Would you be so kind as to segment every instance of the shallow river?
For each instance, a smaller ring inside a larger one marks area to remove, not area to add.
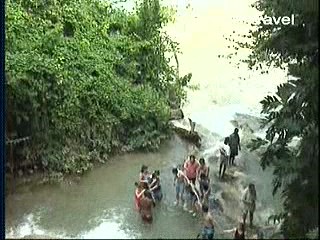
[[[256,72],[250,72],[243,66],[238,69],[226,59],[221,59],[217,56],[228,52],[228,43],[222,35],[231,33],[235,28],[240,31],[249,30],[243,25],[236,25],[234,18],[238,16],[241,19],[258,15],[249,6],[250,0],[211,0],[177,1],[178,7],[178,15],[175,23],[168,27],[168,32],[181,44],[180,69],[181,74],[193,73],[192,83],[199,85],[199,91],[188,91],[188,100],[183,107],[186,117],[190,117],[197,123],[196,130],[202,135],[203,145],[197,154],[206,158],[211,168],[211,176],[213,183],[213,193],[211,197],[212,210],[217,223],[217,237],[231,238],[231,234],[223,235],[221,230],[233,228],[240,216],[239,201],[241,191],[250,181],[256,184],[258,198],[255,225],[264,226],[269,215],[275,212],[280,206],[278,197],[272,198],[271,170],[263,172],[259,166],[259,158],[254,154],[248,152],[244,145],[252,136],[264,134],[258,128],[255,116],[259,116],[259,101],[267,94],[276,90],[276,85],[285,80],[285,72],[273,69],[270,74],[263,76]],[[115,157],[105,165],[97,167],[77,181],[67,181],[60,184],[39,186],[35,188],[25,187],[6,197],[6,237],[40,236],[70,238],[195,238],[200,231],[200,221],[178,207],[173,206],[175,196],[171,171],[172,167],[182,162],[187,155],[192,150],[191,146],[174,136],[171,140],[164,144],[157,153],[135,153]],[[147,164],[151,170],[160,169],[164,196],[162,203],[156,207],[154,224],[150,225],[143,224],[133,206],[134,183],[137,179],[141,164]],[[217,179],[216,147],[225,136],[229,135],[237,124],[240,128],[240,134],[243,144],[243,149],[237,161],[238,166],[227,170],[227,177],[224,182]],[[188,127],[185,121],[175,123]],[[248,125],[253,131],[249,131],[244,125]],[[243,51],[242,58],[248,53]],[[185,8],[189,2],[191,7]]]

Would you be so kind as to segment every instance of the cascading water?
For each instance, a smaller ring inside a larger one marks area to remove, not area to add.
[[[183,108],[185,115],[197,123],[195,130],[199,132],[202,138],[202,146],[196,154],[205,157],[211,168],[211,178],[213,183],[211,201],[216,222],[217,237],[232,238],[230,234],[222,234],[223,229],[234,228],[240,215],[239,204],[242,189],[250,182],[254,182],[257,189],[257,207],[254,221],[257,226],[264,226],[268,216],[281,208],[278,196],[272,198],[272,170],[262,171],[259,165],[259,157],[254,153],[247,152],[245,145],[253,135],[264,135],[257,125],[259,114],[259,101],[267,94],[275,91],[276,85],[285,80],[285,72],[273,69],[269,75],[263,76],[256,72],[250,72],[244,67],[237,69],[225,59],[217,58],[219,54],[228,52],[228,44],[223,35],[228,35],[235,29],[247,32],[247,27],[239,24],[232,17],[258,16],[250,7],[251,0],[192,0],[188,1],[178,1],[179,7],[176,22],[167,31],[179,42],[183,55],[179,56],[181,74],[192,72],[192,83],[199,85],[199,91],[188,91],[188,101]],[[6,238],[35,238],[39,237],[72,238],[177,238],[190,239],[195,238],[201,227],[199,218],[194,218],[179,207],[173,207],[175,195],[171,170],[173,166],[182,162],[194,148],[175,136],[170,142],[164,144],[157,153],[133,153],[115,157],[105,165],[94,169],[82,177],[80,181],[66,181],[55,185],[25,186],[6,196]],[[141,164],[147,164],[151,170],[160,169],[164,195],[163,202],[155,209],[155,219],[152,225],[141,224],[140,216],[134,211],[133,204],[134,183],[137,179]],[[242,150],[237,160],[238,166],[227,169],[226,181],[222,181],[217,178],[218,168],[216,150],[221,141],[232,132],[235,126],[239,126],[242,145]],[[189,128],[189,124],[186,120],[173,123]],[[245,80],[237,78],[246,76]],[[238,57],[245,57],[246,53]],[[189,3],[191,7],[186,8]]]

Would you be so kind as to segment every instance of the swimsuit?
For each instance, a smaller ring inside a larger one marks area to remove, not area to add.
[[[136,210],[140,210],[140,201],[142,197],[142,194],[139,198],[137,195],[137,193],[135,193],[135,204]]]
[[[214,229],[213,227],[209,227],[205,226],[202,230],[202,239],[213,239],[214,235]]]

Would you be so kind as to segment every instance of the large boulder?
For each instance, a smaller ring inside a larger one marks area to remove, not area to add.
[[[186,129],[175,126],[173,126],[173,130],[182,138],[192,143],[197,147],[200,148],[201,144],[201,138],[198,132],[194,131],[192,132]]]
[[[184,116],[183,111],[179,108],[177,109],[171,109],[170,112],[170,120],[179,120],[184,118]]]

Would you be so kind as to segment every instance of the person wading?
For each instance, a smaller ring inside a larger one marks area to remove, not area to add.
[[[183,205],[184,200],[183,196],[185,187],[185,178],[182,171],[183,171],[182,167],[181,166],[177,166],[179,167],[173,169],[172,172],[174,175],[174,183],[173,183],[175,187],[176,193],[176,200],[174,203],[175,206],[179,205],[180,200]]]
[[[139,176],[139,181],[144,184],[144,187],[147,188],[148,188],[148,184],[150,180],[151,176],[151,175],[148,170],[148,166],[144,165],[142,165],[141,168]]]
[[[233,239],[244,240],[245,238],[245,227],[244,223],[240,222],[237,228],[236,228],[229,230],[225,230],[222,232],[227,233],[233,233]]]
[[[195,157],[194,155],[190,155],[189,160],[185,162],[184,166],[185,174],[190,181],[194,184],[195,184],[197,176],[197,171],[199,167],[199,163],[197,162]]]
[[[202,200],[205,194],[208,190],[210,185],[210,179],[203,173],[201,173],[199,181],[200,192],[200,196]],[[206,188],[207,190],[203,189]]]
[[[161,171],[157,170],[152,174],[152,181],[150,185],[149,184],[149,188],[152,193],[154,199],[158,201],[161,201],[163,196],[162,193],[160,181],[160,172]]]
[[[202,235],[202,239],[213,239],[214,237],[214,224],[213,217],[209,211],[209,209],[207,205],[203,205],[202,207],[203,217],[203,224]]]
[[[230,151],[229,165],[235,165],[234,160],[235,162],[235,157],[238,155],[238,151],[241,151],[240,140],[239,134],[237,133],[239,132],[238,128],[235,128],[234,132],[230,135],[229,140]]]
[[[136,189],[135,192],[135,207],[137,211],[140,211],[141,201],[142,198],[145,191],[144,187],[142,183],[139,183],[135,182]]]
[[[150,191],[145,191],[141,200],[140,201],[140,213],[143,221],[148,223],[152,223],[153,219],[153,208],[155,207],[155,203],[154,202]]]
[[[219,170],[219,178],[223,178],[225,173],[228,161],[230,158],[230,146],[228,145],[229,143],[229,137],[226,137],[224,141],[223,145],[221,145],[219,149],[220,155],[219,159],[220,163]]]
[[[245,190],[242,197],[243,211],[243,222],[245,225],[247,215],[249,211],[250,228],[251,227],[253,226],[253,216],[255,209],[256,205],[256,201],[257,197],[256,196],[256,192],[255,185],[251,183],[250,183],[248,187]]]
[[[204,158],[200,158],[199,161],[199,167],[197,171],[197,176],[198,180],[200,180],[200,176],[202,173],[205,174],[206,177],[209,178],[209,166],[206,165],[205,160]]]

